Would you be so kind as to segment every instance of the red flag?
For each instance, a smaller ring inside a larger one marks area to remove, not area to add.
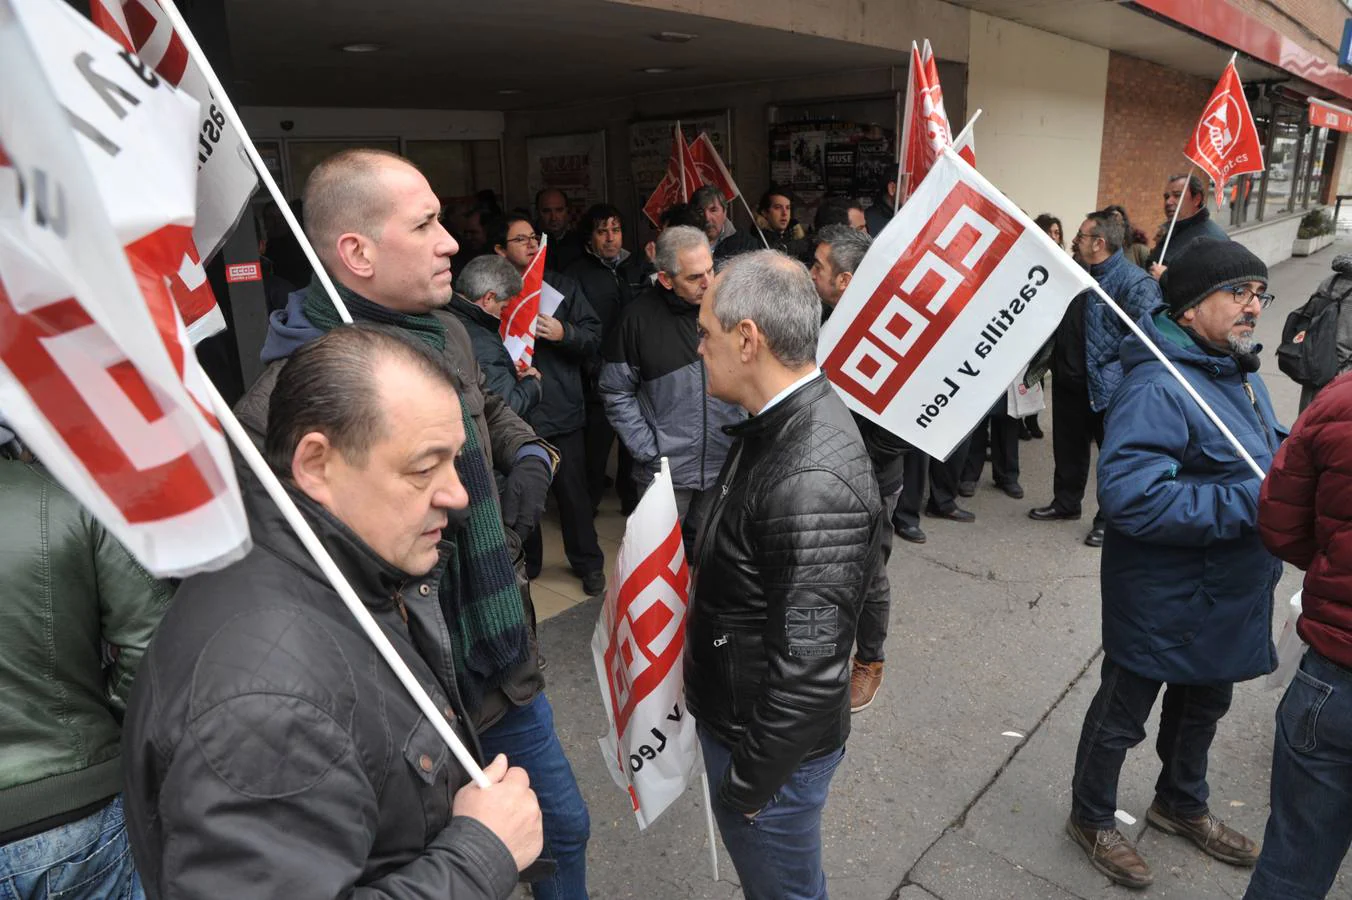
[[[685,140],[679,121],[674,123],[673,144],[665,175],[643,207],[644,213],[655,226],[660,226],[661,215],[669,208],[679,203],[688,203],[691,196],[703,184],[697,162]]]
[[[708,184],[718,187],[726,201],[731,201],[739,195],[740,191],[707,132],[702,132],[690,147],[690,152],[701,184]]]
[[[1211,96],[1185,150],[1185,156],[1205,171],[1217,187],[1216,200],[1218,208],[1223,201],[1223,187],[1228,179],[1236,175],[1263,171],[1262,145],[1232,58]]]
[[[926,39],[923,54],[913,43],[905,118],[903,122],[902,149],[902,171],[907,184],[898,186],[902,200],[913,193],[945,148],[953,145],[953,135],[944,107],[936,60]],[[974,146],[969,135],[956,150],[970,164],[975,164]]]
[[[504,343],[518,368],[523,370],[531,366],[535,341],[537,320],[540,313],[540,303],[548,236],[542,237],[541,247],[523,275],[523,286],[521,292],[512,298],[503,309],[500,321],[500,331]]]

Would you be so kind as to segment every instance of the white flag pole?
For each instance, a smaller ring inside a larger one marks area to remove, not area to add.
[[[974,127],[975,123],[982,113],[982,109],[978,108],[968,121],[963,129],[952,141],[952,145],[956,152],[961,143],[966,139]]]
[[[1185,185],[1182,194],[1176,204],[1175,211],[1166,234],[1157,262],[1163,266],[1170,241],[1185,197],[1191,195],[1189,191],[1193,169],[1191,164],[1185,177]]]
[[[905,162],[913,113],[914,98],[913,94],[915,61],[918,54],[917,44],[913,41],[908,64],[905,105],[901,127],[898,132],[898,152],[896,186],[893,202],[893,214],[895,215],[901,204],[902,192],[903,167]],[[905,177],[909,181],[911,173],[906,172]],[[909,197],[910,187],[908,184],[906,193]]]
[[[314,272],[329,295],[343,323],[352,324],[352,319],[327,272],[323,266],[281,191],[258,152],[244,125],[205,54],[172,0],[158,0],[192,58],[199,66],[214,98],[220,106],[222,112],[241,138],[241,143],[256,171],[277,204],[279,211],[293,232]]]
[[[480,788],[490,788],[491,784],[468,750],[451,728],[444,715],[433,702],[349,584],[279,481],[212,382],[206,379],[214,412],[229,437],[279,509],[290,526],[359,624],[421,711],[451,750],[460,764]]]
[[[704,803],[706,823],[707,828],[713,881],[717,883],[720,879],[718,862],[717,836],[712,809],[712,801],[707,771],[701,774],[704,797]]]
[[[1187,379],[1150,338],[1146,336],[1137,324],[1096,282],[1092,288],[1099,296],[1118,316],[1164,366],[1169,373],[1179,382],[1204,413],[1216,426],[1224,437],[1231,443],[1239,455],[1249,466],[1261,481],[1265,477],[1265,473],[1233,433],[1212,408],[1200,395]]]
[[[768,241],[756,220],[756,216],[751,209],[744,195],[739,191],[738,195],[741,200],[744,207],[748,213],[752,226],[756,231],[758,235],[761,239],[765,249],[771,249]]]

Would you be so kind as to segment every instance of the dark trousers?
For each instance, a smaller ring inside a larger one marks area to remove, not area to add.
[[[573,571],[582,576],[604,568],[604,554],[598,544],[587,485],[584,429],[545,438],[558,449],[561,459],[550,488],[559,510],[560,524],[566,557]],[[524,543],[527,571],[538,572],[542,564],[543,550],[541,535],[538,527]]]
[[[903,487],[892,521],[914,527],[919,525],[919,519],[927,477],[929,484],[929,508],[935,511],[950,511],[956,507],[957,485],[967,455],[969,438],[957,447],[946,461],[934,459],[917,450],[907,453],[903,473]]]
[[[1052,416],[1054,471],[1053,485],[1054,497],[1052,505],[1062,512],[1074,514],[1080,512],[1090,470],[1091,458],[1091,442],[1101,449],[1104,433],[1104,415],[1090,408],[1087,384],[1061,377],[1054,377],[1052,390],[1053,406]],[[1096,511],[1093,527],[1102,527],[1101,517]]]
[[[1072,817],[1082,826],[1099,830],[1115,829],[1118,780],[1127,751],[1145,739],[1145,725],[1163,682],[1140,676],[1104,656],[1100,687],[1086,714],[1077,752],[1072,789]],[[1162,767],[1155,788],[1155,801],[1176,817],[1195,818],[1207,812],[1209,792],[1206,776],[1209,750],[1220,720],[1230,708],[1233,690],[1232,684],[1204,685],[1167,684],[1163,700],[1156,748]]]
[[[860,614],[856,634],[856,658],[862,662],[882,662],[884,658],[884,645],[887,635],[890,611],[890,583],[887,571],[887,565],[891,555],[894,533],[889,524],[882,531],[877,560]],[[899,492],[895,492],[883,498],[884,524],[890,523],[899,499]]]
[[[586,478],[592,509],[598,508],[605,493],[606,471],[612,446],[617,436],[605,415],[603,404],[599,396],[593,393],[587,397],[585,436]],[[631,509],[637,501],[638,493],[632,475],[632,457],[621,441],[618,450],[615,486],[624,509]]]
[[[979,482],[984,466],[988,445],[990,449],[992,474],[995,484],[1001,487],[1019,482],[1019,436],[1020,420],[1006,415],[1007,400],[1002,396],[997,402],[986,419],[982,421],[969,439],[970,444],[961,473],[961,482]]]

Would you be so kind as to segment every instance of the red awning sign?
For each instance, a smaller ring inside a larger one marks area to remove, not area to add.
[[[1352,132],[1352,111],[1314,98],[1309,98],[1309,118],[1310,124],[1316,127],[1324,127],[1345,132]]]

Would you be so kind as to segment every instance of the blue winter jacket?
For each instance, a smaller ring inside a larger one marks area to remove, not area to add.
[[[1264,547],[1256,530],[1259,479],[1180,385],[1134,334],[1123,341],[1120,354],[1126,376],[1108,408],[1098,471],[1098,499],[1106,524],[1101,566],[1103,640],[1106,656],[1137,674],[1164,682],[1190,684],[1239,682],[1271,671],[1277,663],[1271,637],[1273,593],[1283,567]],[[1141,329],[1159,346],[1266,472],[1285,430],[1278,425],[1262,378],[1243,373],[1234,358],[1210,356],[1161,311],[1140,320]]]
[[[1097,412],[1106,409],[1123,376],[1119,353],[1122,340],[1130,333],[1128,327],[1097,293],[1089,292],[1084,312],[1084,327],[1087,377],[1091,409]],[[1137,321],[1160,306],[1164,302],[1159,284],[1144,270],[1134,264],[1119,250],[1105,261],[1091,266],[1089,271],[1103,289],[1132,319]]]

